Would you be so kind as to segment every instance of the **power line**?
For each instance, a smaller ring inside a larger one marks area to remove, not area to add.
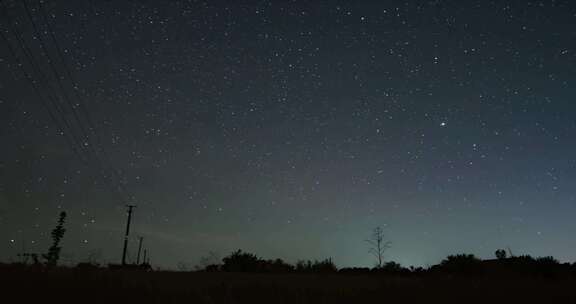
[[[80,128],[80,133],[85,141],[81,143],[81,147],[85,149],[89,156],[91,153],[105,182],[122,196],[126,202],[125,191],[121,186],[122,180],[111,165],[106,166],[99,156],[99,154],[90,140],[90,137],[76,109],[75,105],[70,99],[62,82],[63,78],[58,71],[51,56],[33,16],[26,0],[21,0],[33,30],[47,59],[51,69],[56,79],[65,101],[66,101],[73,115],[76,122]],[[66,64],[58,43],[54,34],[49,27],[49,32],[56,47],[60,59],[68,76],[73,88],[77,87]],[[92,133],[98,134],[88,114],[84,103],[82,103],[76,90],[73,90],[76,94],[78,101],[76,104],[83,109],[84,115],[89,123]],[[107,171],[111,171],[114,176],[118,179],[117,188],[108,176]],[[43,15],[48,27],[51,25],[47,22],[47,18]],[[101,141],[98,141],[100,146],[102,146]]]
[[[15,59],[17,64],[21,69],[25,77],[33,88],[33,89],[45,110],[47,111],[51,119],[55,124],[61,135],[64,136],[69,147],[73,152],[83,163],[88,164],[88,162],[78,150],[76,146],[75,140],[69,136],[65,129],[70,126],[66,124],[63,126],[57,116],[52,110],[50,106],[43,97],[49,95],[48,100],[54,102],[51,97],[51,95],[43,94],[40,89],[36,82],[24,67],[24,65],[16,53],[9,40],[4,34],[1,30],[0,33],[1,38],[5,41],[11,55]],[[125,202],[125,199],[120,194],[120,200]],[[108,185],[113,188],[113,185],[109,184]]]
[[[74,104],[70,100],[61,80],[62,78],[55,66],[53,61],[50,55],[37,25],[31,13],[30,9],[26,0],[21,0],[22,3],[29,21],[32,26],[33,31],[39,42],[41,48],[44,53],[52,72],[54,75],[57,83],[62,93],[63,98],[70,108],[73,115],[77,123],[80,128],[80,132],[83,137],[87,142],[86,133],[84,127],[79,118],[75,110]]]
[[[90,115],[84,99],[78,92],[78,83],[73,75],[64,58],[63,50],[60,45],[53,29],[48,19],[48,13],[44,6],[42,1],[38,1],[38,5],[40,9],[40,14],[45,23],[53,43],[57,52],[56,52],[64,70],[70,81],[80,109],[87,122],[89,127],[96,140],[96,145],[101,147],[100,151],[106,163],[111,164],[110,159],[105,149],[102,148],[103,144],[100,136]],[[110,170],[118,181],[119,185],[123,192],[126,192],[122,184],[122,179],[117,172],[112,166]],[[99,162],[103,162],[100,159]]]
[[[9,26],[13,33],[28,62],[41,80],[40,83],[44,82],[50,93],[46,94],[42,94],[40,87],[36,85],[36,81],[32,77],[25,69],[15,50],[12,48],[8,38],[2,33],[3,38],[9,48],[10,52],[15,59],[34,89],[40,100],[52,119],[56,124],[61,133],[65,136],[70,147],[80,160],[88,165],[90,160],[84,159],[84,155],[79,152],[77,146],[88,150],[85,156],[89,157],[91,151],[94,153],[100,168],[99,172],[106,184],[120,197],[121,201],[125,202],[126,200],[123,193],[117,188],[116,188],[105,174],[104,167],[91,147],[87,147],[77,137],[61,106],[58,102],[52,95],[53,88],[48,84],[48,77],[43,73],[39,63],[36,60],[32,52],[27,46],[18,30],[9,22]],[[42,49],[47,57],[62,92],[66,98],[65,90],[60,80],[60,76],[52,62],[47,49],[29,12],[26,2],[24,1],[27,14],[33,25],[33,28],[41,44]],[[49,102],[56,111],[52,111],[49,104],[44,101],[43,96],[46,95]],[[2,2],[4,14],[9,17],[5,4]],[[75,112],[77,123],[83,128],[82,123]],[[75,110],[71,101],[69,99],[68,104],[73,112]],[[86,141],[89,137],[83,132]],[[57,118],[60,114],[61,121]],[[67,129],[70,133],[66,132]]]
[[[48,114],[50,118],[56,126],[61,136],[63,136],[70,148],[77,157],[83,162],[83,157],[79,152],[73,142],[73,140],[70,136],[65,130],[65,128],[56,115],[52,110],[49,103],[54,101],[49,97],[47,103],[43,96],[50,96],[42,94],[40,89],[36,82],[32,77],[26,70],[20,58],[16,53],[15,49],[12,47],[10,42],[8,38],[3,31],[0,31],[0,37],[7,43],[5,43],[11,55],[15,60],[17,64],[20,68],[28,82],[29,82],[41,103],[44,108]],[[19,38],[17,34],[15,34],[16,40],[20,43],[19,47],[23,49],[25,56],[27,55],[26,51],[22,44],[22,42]]]
[[[102,146],[103,146],[100,137],[96,131],[96,128],[89,114],[85,103],[77,92],[78,85],[68,67],[61,48],[48,20],[46,11],[41,1],[39,2],[40,13],[48,29],[48,31],[56,49],[58,57],[62,64],[62,66],[72,86],[77,102],[76,103],[81,110],[83,115],[88,123],[89,128],[96,139],[96,145],[93,145],[90,141],[89,135],[73,103],[68,98],[67,100],[71,110],[73,113],[77,122],[80,126],[80,130],[85,139],[88,144],[87,148],[92,152],[101,170],[105,172],[109,170],[116,179],[117,179],[119,191],[125,196],[125,190],[122,185],[122,179],[118,174],[111,164],[110,160]],[[39,40],[55,74],[59,78],[60,76],[46,47],[40,34],[39,28],[36,26],[29,7],[26,0],[22,0],[29,19],[35,32],[38,36]],[[107,168],[99,153],[94,147],[97,145],[101,147],[100,151],[108,164]],[[65,90],[59,79],[57,79],[63,92]]]

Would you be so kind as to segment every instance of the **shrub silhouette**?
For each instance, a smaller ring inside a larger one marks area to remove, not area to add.
[[[505,250],[501,249],[499,249],[495,251],[495,255],[497,259],[502,260],[507,258],[507,254]]]
[[[337,267],[333,262],[331,258],[330,258],[319,261],[302,260],[297,262],[295,269],[296,272],[309,273],[333,273],[338,271]]]
[[[199,265],[195,267],[197,270],[201,270],[208,271],[208,268],[214,269],[212,268],[216,267],[216,269],[219,269],[221,260],[216,252],[212,251],[210,251],[206,256],[202,256],[199,261]]]
[[[257,255],[240,250],[236,250],[222,260],[222,265],[214,264],[208,265],[201,270],[208,272],[240,272],[263,273],[312,273],[323,274],[338,273],[342,274],[391,275],[407,275],[411,276],[433,274],[444,274],[468,276],[487,275],[509,275],[552,276],[576,274],[576,265],[562,264],[552,257],[534,258],[528,255],[504,257],[503,250],[497,250],[498,259],[482,260],[471,254],[463,254],[449,255],[438,264],[426,269],[421,267],[412,267],[406,268],[395,262],[387,262],[380,267],[368,268],[361,268],[355,267],[338,269],[330,258],[322,260],[300,260],[294,265],[285,262],[281,259],[261,259]]]
[[[384,264],[383,266],[376,270],[383,273],[392,274],[400,274],[409,272],[409,270],[405,268],[404,268],[398,263],[392,261]]]
[[[238,250],[223,259],[223,263],[221,267],[214,265],[210,265],[205,268],[206,271],[217,271],[219,270],[227,272],[254,272],[277,273],[282,273],[291,272],[294,270],[294,266],[284,262],[282,259],[268,260],[261,259],[255,255],[250,253],[244,252],[242,250]]]
[[[228,256],[223,258],[222,271],[229,272],[258,272],[259,270],[260,259],[256,255],[244,252],[241,250],[237,250]]]
[[[63,226],[65,222],[66,216],[66,212],[60,212],[58,223],[56,227],[52,230],[51,235],[53,242],[46,254],[43,254],[43,257],[46,261],[46,265],[51,266],[55,266],[60,258],[61,247],[59,246],[60,242],[63,237],[66,230]]]
[[[221,265],[215,264],[211,264],[204,267],[203,271],[208,272],[218,272],[222,270],[221,267]]]
[[[541,266],[550,267],[554,267],[559,265],[560,264],[558,260],[551,256],[546,256],[548,257],[540,257],[536,259],[536,263]]]
[[[434,266],[433,268],[442,272],[453,274],[470,275],[477,275],[483,273],[483,268],[482,261],[473,255],[471,254],[457,254],[455,255],[450,255],[446,258],[438,265]]]
[[[424,269],[420,267],[418,268],[411,267],[407,269],[398,263],[392,261],[385,263],[380,267],[376,266],[374,268],[360,267],[353,267],[343,268],[338,271],[338,273],[347,274],[373,274],[396,275],[407,275],[413,273],[423,273]]]
[[[559,261],[552,257],[544,257],[534,258],[528,255],[522,255],[524,256],[512,257],[506,260],[508,268],[517,273],[522,274],[526,274],[542,276],[550,276],[557,275],[563,272],[566,272],[567,267],[563,267],[563,265],[559,263]]]
[[[284,273],[291,272],[294,270],[294,266],[284,262],[282,259],[274,259],[276,260],[265,261],[266,269],[267,267],[267,272]]]
[[[366,267],[346,267],[348,268],[343,268],[339,269],[338,273],[347,274],[370,274],[372,270],[370,268]]]

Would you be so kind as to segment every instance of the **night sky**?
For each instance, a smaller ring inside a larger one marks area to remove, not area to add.
[[[68,211],[62,261],[73,264],[95,258],[102,263],[120,262],[127,203],[135,204],[129,258],[135,259],[138,236],[143,236],[154,265],[174,269],[179,262],[194,264],[211,250],[223,256],[239,247],[267,258],[279,257],[290,261],[331,257],[340,266],[373,266],[366,242],[373,227],[381,225],[392,244],[385,257],[407,265],[433,265],[450,253],[468,252],[489,259],[497,248],[510,248],[514,254],[553,255],[562,261],[576,261],[576,43],[576,2],[567,1],[220,1],[112,1],[80,0],[68,1],[4,0],[0,6],[0,29],[5,38],[0,45],[0,261],[17,260],[17,252],[46,252],[59,211]]]

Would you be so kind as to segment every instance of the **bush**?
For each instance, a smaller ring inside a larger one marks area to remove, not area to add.
[[[284,262],[282,259],[268,260],[261,259],[253,254],[240,251],[242,250],[238,250],[223,259],[223,264],[220,268],[221,271],[230,272],[247,272],[270,273],[282,273],[291,272],[294,270],[294,266]],[[218,271],[218,267],[213,265],[206,267],[205,271]]]
[[[391,274],[399,274],[407,272],[409,272],[409,270],[404,268],[398,263],[392,261],[384,264],[381,268],[377,268],[376,270],[380,272]]]
[[[306,261],[302,260],[297,262],[295,269],[296,272],[309,273],[334,273],[338,271],[336,266],[330,258],[320,261],[313,261],[308,260]]]
[[[499,249],[495,251],[495,255],[498,260],[502,260],[507,258],[507,256],[506,251],[502,249]]]
[[[223,259],[222,271],[229,272],[259,272],[260,260],[256,255],[244,252],[241,250],[237,250],[230,255],[224,258]]]
[[[471,254],[459,254],[455,255],[450,255],[439,264],[434,267],[437,270],[448,273],[452,274],[469,275],[478,275],[483,272],[483,268],[482,261],[473,255]]]

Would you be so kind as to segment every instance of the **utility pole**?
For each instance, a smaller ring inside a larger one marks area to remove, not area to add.
[[[144,253],[143,262],[144,264],[147,263],[147,249],[144,249]]]
[[[140,263],[140,258],[142,247],[143,237],[140,237],[139,240],[139,246],[137,255],[137,259],[136,264],[139,265]]]
[[[128,241],[129,234],[130,230],[130,226],[133,209],[137,206],[133,205],[127,205],[128,211],[128,215],[126,229],[124,240],[124,243],[122,257],[122,266],[126,266],[126,257]]]

